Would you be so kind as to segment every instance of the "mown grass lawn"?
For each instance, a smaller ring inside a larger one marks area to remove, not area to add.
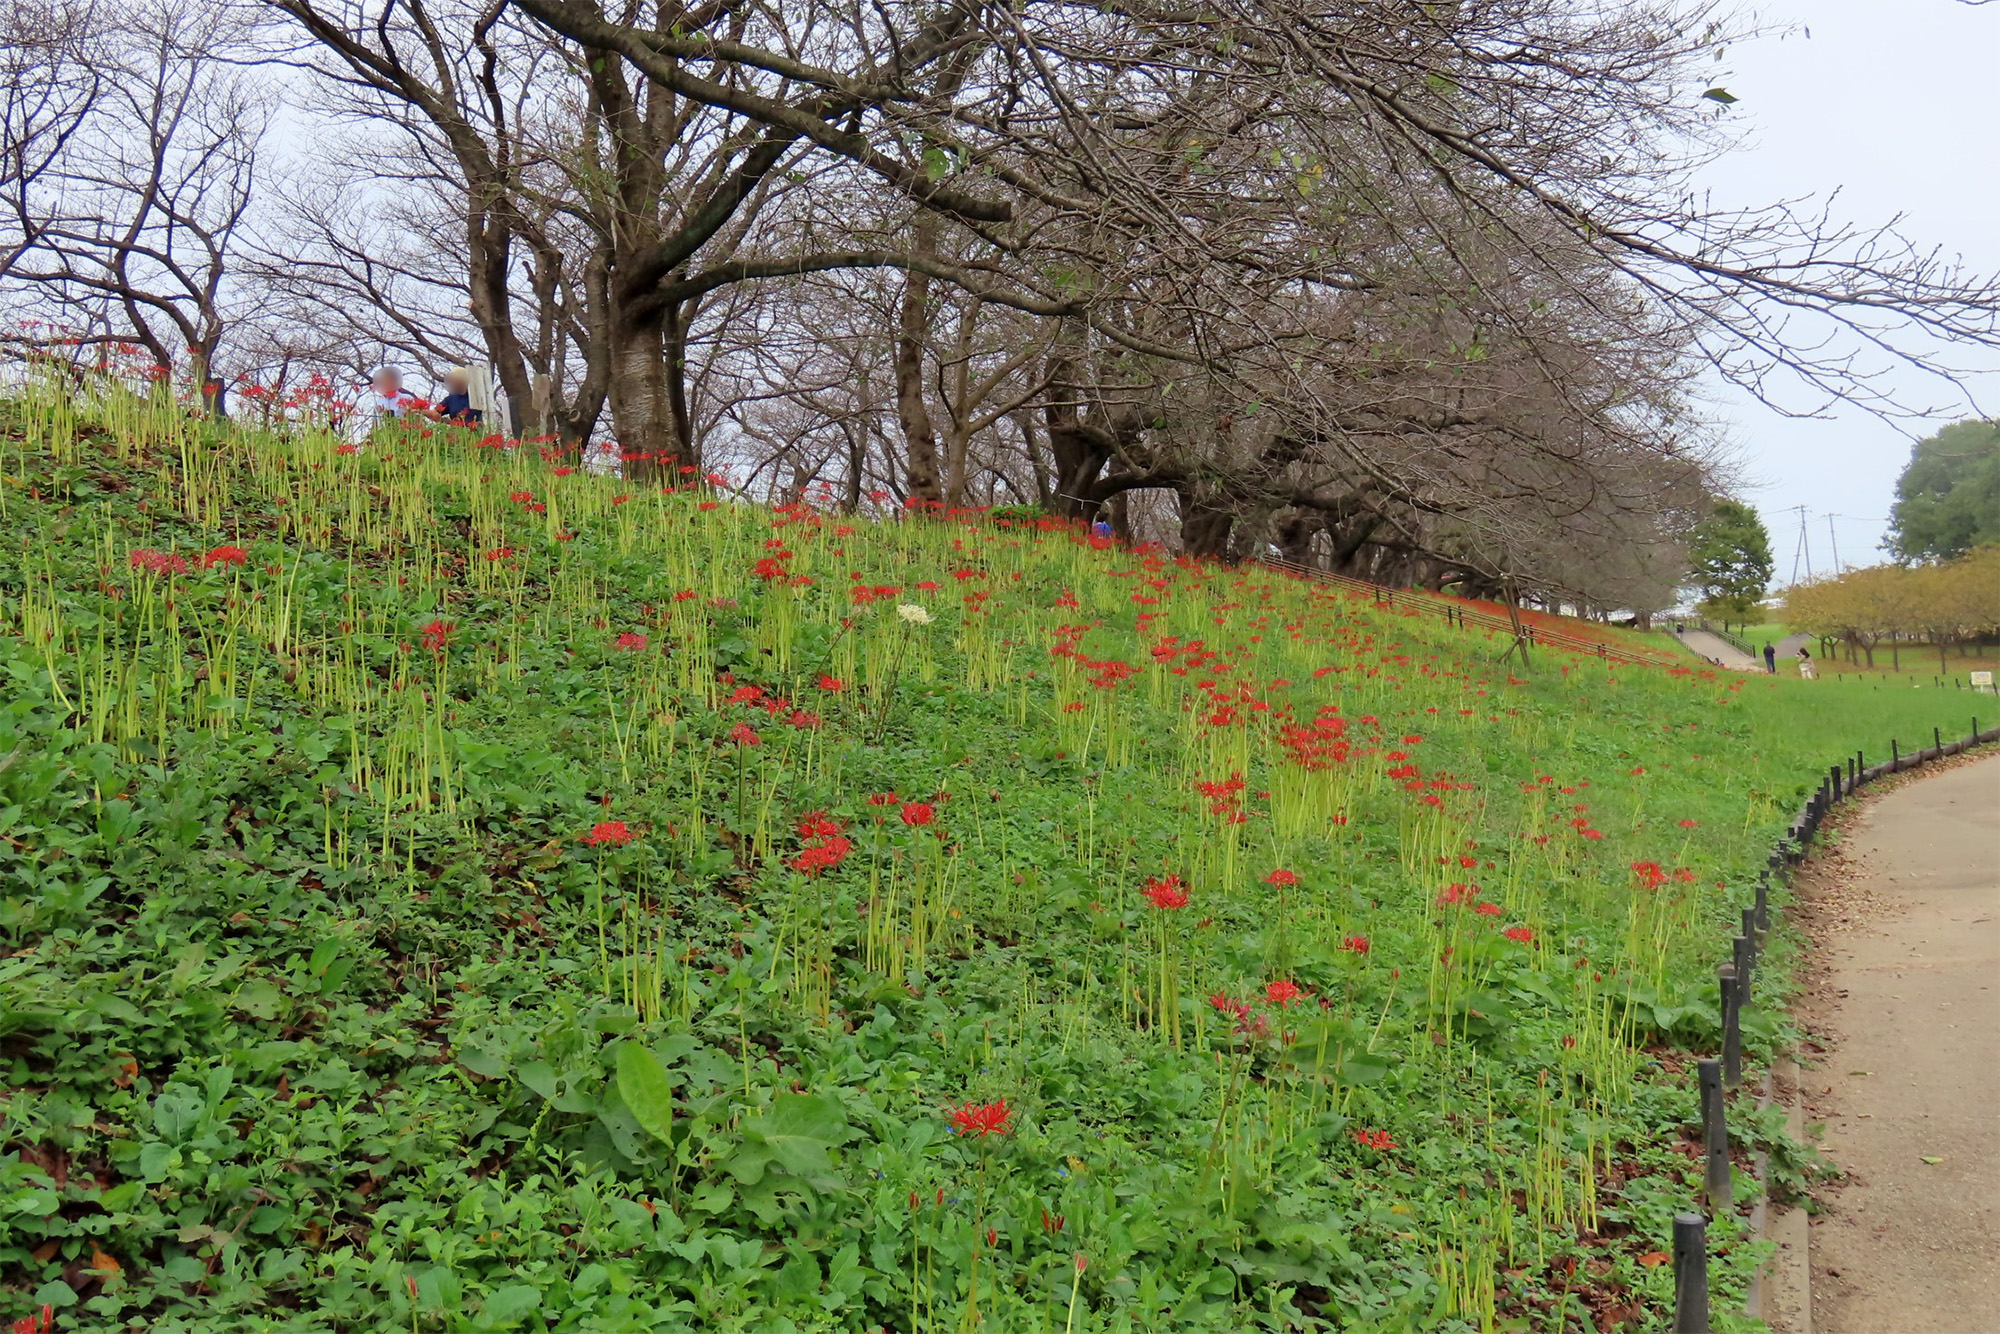
[[[881,521],[641,487],[459,434],[383,436],[357,452],[322,433],[232,435],[116,394],[79,404],[43,391],[13,404],[4,459],[0,743],[0,1019],[5,1031],[4,1315],[56,1306],[59,1328],[176,1330],[1584,1330],[1656,1325],[1669,1298],[1668,1219],[1697,1195],[1688,1053],[1715,1042],[1714,965],[1776,832],[1832,758],[1962,725],[1950,691],[1875,691],[1836,711],[1809,684],[1692,670],[1617,669],[1547,653],[1503,667],[1500,643],[1264,571],[1187,564],[1017,518],[946,514]],[[1715,1223],[1718,1307],[1733,1299],[1758,1254],[1730,1216]],[[1747,1019],[1760,1048],[1777,1028],[1762,1008]]]

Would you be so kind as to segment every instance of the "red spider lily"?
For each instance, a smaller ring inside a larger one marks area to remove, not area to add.
[[[186,573],[189,568],[185,560],[177,554],[153,549],[141,548],[130,552],[129,563],[131,568],[162,577]]]
[[[794,868],[810,876],[815,876],[823,871],[837,868],[851,852],[852,841],[839,833],[827,833],[818,836],[797,854],[792,863]]]
[[[1650,889],[1658,888],[1666,882],[1666,875],[1662,867],[1657,862],[1637,862],[1632,864],[1630,869],[1634,872],[1643,887]]]
[[[1515,926],[1507,929],[1503,934],[1509,940],[1524,944],[1533,942],[1534,932],[1527,927]]]
[[[1280,868],[1272,871],[1265,879],[1265,883],[1278,887],[1296,886],[1299,882],[1299,876],[1291,870]]]
[[[746,723],[738,723],[729,730],[729,739],[740,746],[753,747],[761,745],[761,739],[756,731]]]
[[[787,715],[785,720],[788,725],[803,730],[808,730],[819,727],[822,720],[818,713],[802,709],[794,709]]]
[[[734,705],[756,703],[762,699],[765,692],[761,687],[754,685],[744,685],[739,687],[723,702],[727,705]]]
[[[1289,979],[1278,979],[1266,985],[1265,998],[1268,1003],[1288,1008],[1290,1004],[1306,994],[1297,984]]]
[[[868,805],[878,807],[898,804],[899,798],[892,792],[878,792],[870,795],[867,799]]]
[[[239,566],[247,564],[248,554],[243,548],[233,545],[221,545],[211,549],[202,557],[201,564],[203,568],[211,568],[218,565]]]
[[[1380,1152],[1392,1151],[1398,1147],[1386,1130],[1358,1130],[1353,1133],[1356,1143],[1366,1148]]]
[[[531,491],[521,490],[510,493],[510,501],[523,504],[532,502],[534,498]]]
[[[637,633],[627,632],[619,635],[614,642],[613,646],[617,651],[634,652],[642,652],[646,650],[649,640],[647,635]]]
[[[1045,1206],[1042,1210],[1042,1225],[1045,1232],[1053,1234],[1061,1232],[1065,1228],[1066,1218],[1063,1214],[1051,1215]]]
[[[584,836],[581,841],[589,846],[623,846],[628,844],[636,837],[636,833],[623,821],[608,821],[595,824],[590,833]]]
[[[1186,907],[1190,898],[1189,892],[1178,875],[1169,875],[1163,878],[1148,880],[1141,889],[1142,894],[1154,907],[1166,910],[1176,910]]]
[[[1684,819],[1679,822],[1679,827],[1686,829],[1692,829],[1698,827],[1698,822],[1692,819]]]
[[[834,835],[841,832],[842,826],[823,812],[814,810],[800,817],[797,827],[799,835],[802,839],[813,839]]]
[[[15,1319],[11,1324],[12,1334],[50,1334],[54,1329],[52,1304],[44,1304],[40,1312]]]
[[[817,685],[820,690],[832,693],[837,693],[846,690],[845,684],[837,678],[822,673],[818,678]]]
[[[1012,1112],[1005,1098],[990,1103],[978,1104],[968,1102],[957,1108],[948,1110],[954,1132],[962,1136],[982,1138],[991,1135],[1004,1135],[1012,1128],[1010,1121]]]
[[[1344,938],[1339,948],[1343,951],[1352,953],[1365,957],[1370,951],[1370,942],[1368,937],[1364,935],[1349,935]]]
[[[918,801],[906,802],[901,808],[900,817],[905,826],[916,827],[926,826],[934,823],[935,811],[931,804]]]
[[[424,626],[420,632],[426,649],[434,654],[442,652],[455,628],[454,623],[435,617],[431,622]]]
[[[484,551],[484,558],[490,562],[496,562],[510,558],[514,553],[512,547],[502,546]]]
[[[1481,902],[1474,905],[1474,912],[1482,916],[1495,917],[1500,916],[1504,910],[1500,905],[1490,902]]]
[[[350,456],[358,454],[359,451],[357,446],[351,443],[344,443],[336,447],[335,452],[337,456]]]

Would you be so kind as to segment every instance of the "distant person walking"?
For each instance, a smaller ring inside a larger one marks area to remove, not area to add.
[[[469,368],[459,367],[449,371],[446,376],[446,395],[424,414],[444,424],[472,426],[482,424],[484,412],[472,406],[471,391],[471,376]]]
[[[1775,647],[1768,641],[1763,647],[1762,653],[1766,664],[1768,673],[1775,674],[1776,670],[1775,664],[1776,654]]]
[[[1806,647],[1802,646],[1798,649],[1799,670],[1801,678],[1807,680],[1816,680],[1816,671],[1814,663],[1810,654]]]

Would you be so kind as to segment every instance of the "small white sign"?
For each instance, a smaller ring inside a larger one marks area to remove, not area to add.
[[[1970,682],[1973,689],[1978,691],[1993,692],[1995,688],[1995,683],[1994,673],[1989,670],[1975,670],[1970,673]]]

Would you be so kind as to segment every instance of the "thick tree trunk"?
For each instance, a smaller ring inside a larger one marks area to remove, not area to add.
[[[1199,559],[1225,560],[1228,555],[1230,538],[1236,516],[1213,498],[1202,494],[1205,488],[1198,482],[1185,482],[1176,487],[1180,502],[1181,534],[1184,554]]]
[[[673,434],[666,379],[665,332],[660,310],[638,306],[614,312],[611,330],[610,363],[610,402],[613,427],[627,477],[649,482],[673,475],[680,460]]]
[[[935,431],[923,392],[923,364],[928,322],[929,276],[911,270],[907,274],[900,312],[899,333],[894,363],[898,417],[906,440],[906,486],[910,497],[927,502],[942,502],[944,498]],[[920,255],[929,253],[935,242],[936,222],[927,215],[920,215],[914,226],[913,250]]]

